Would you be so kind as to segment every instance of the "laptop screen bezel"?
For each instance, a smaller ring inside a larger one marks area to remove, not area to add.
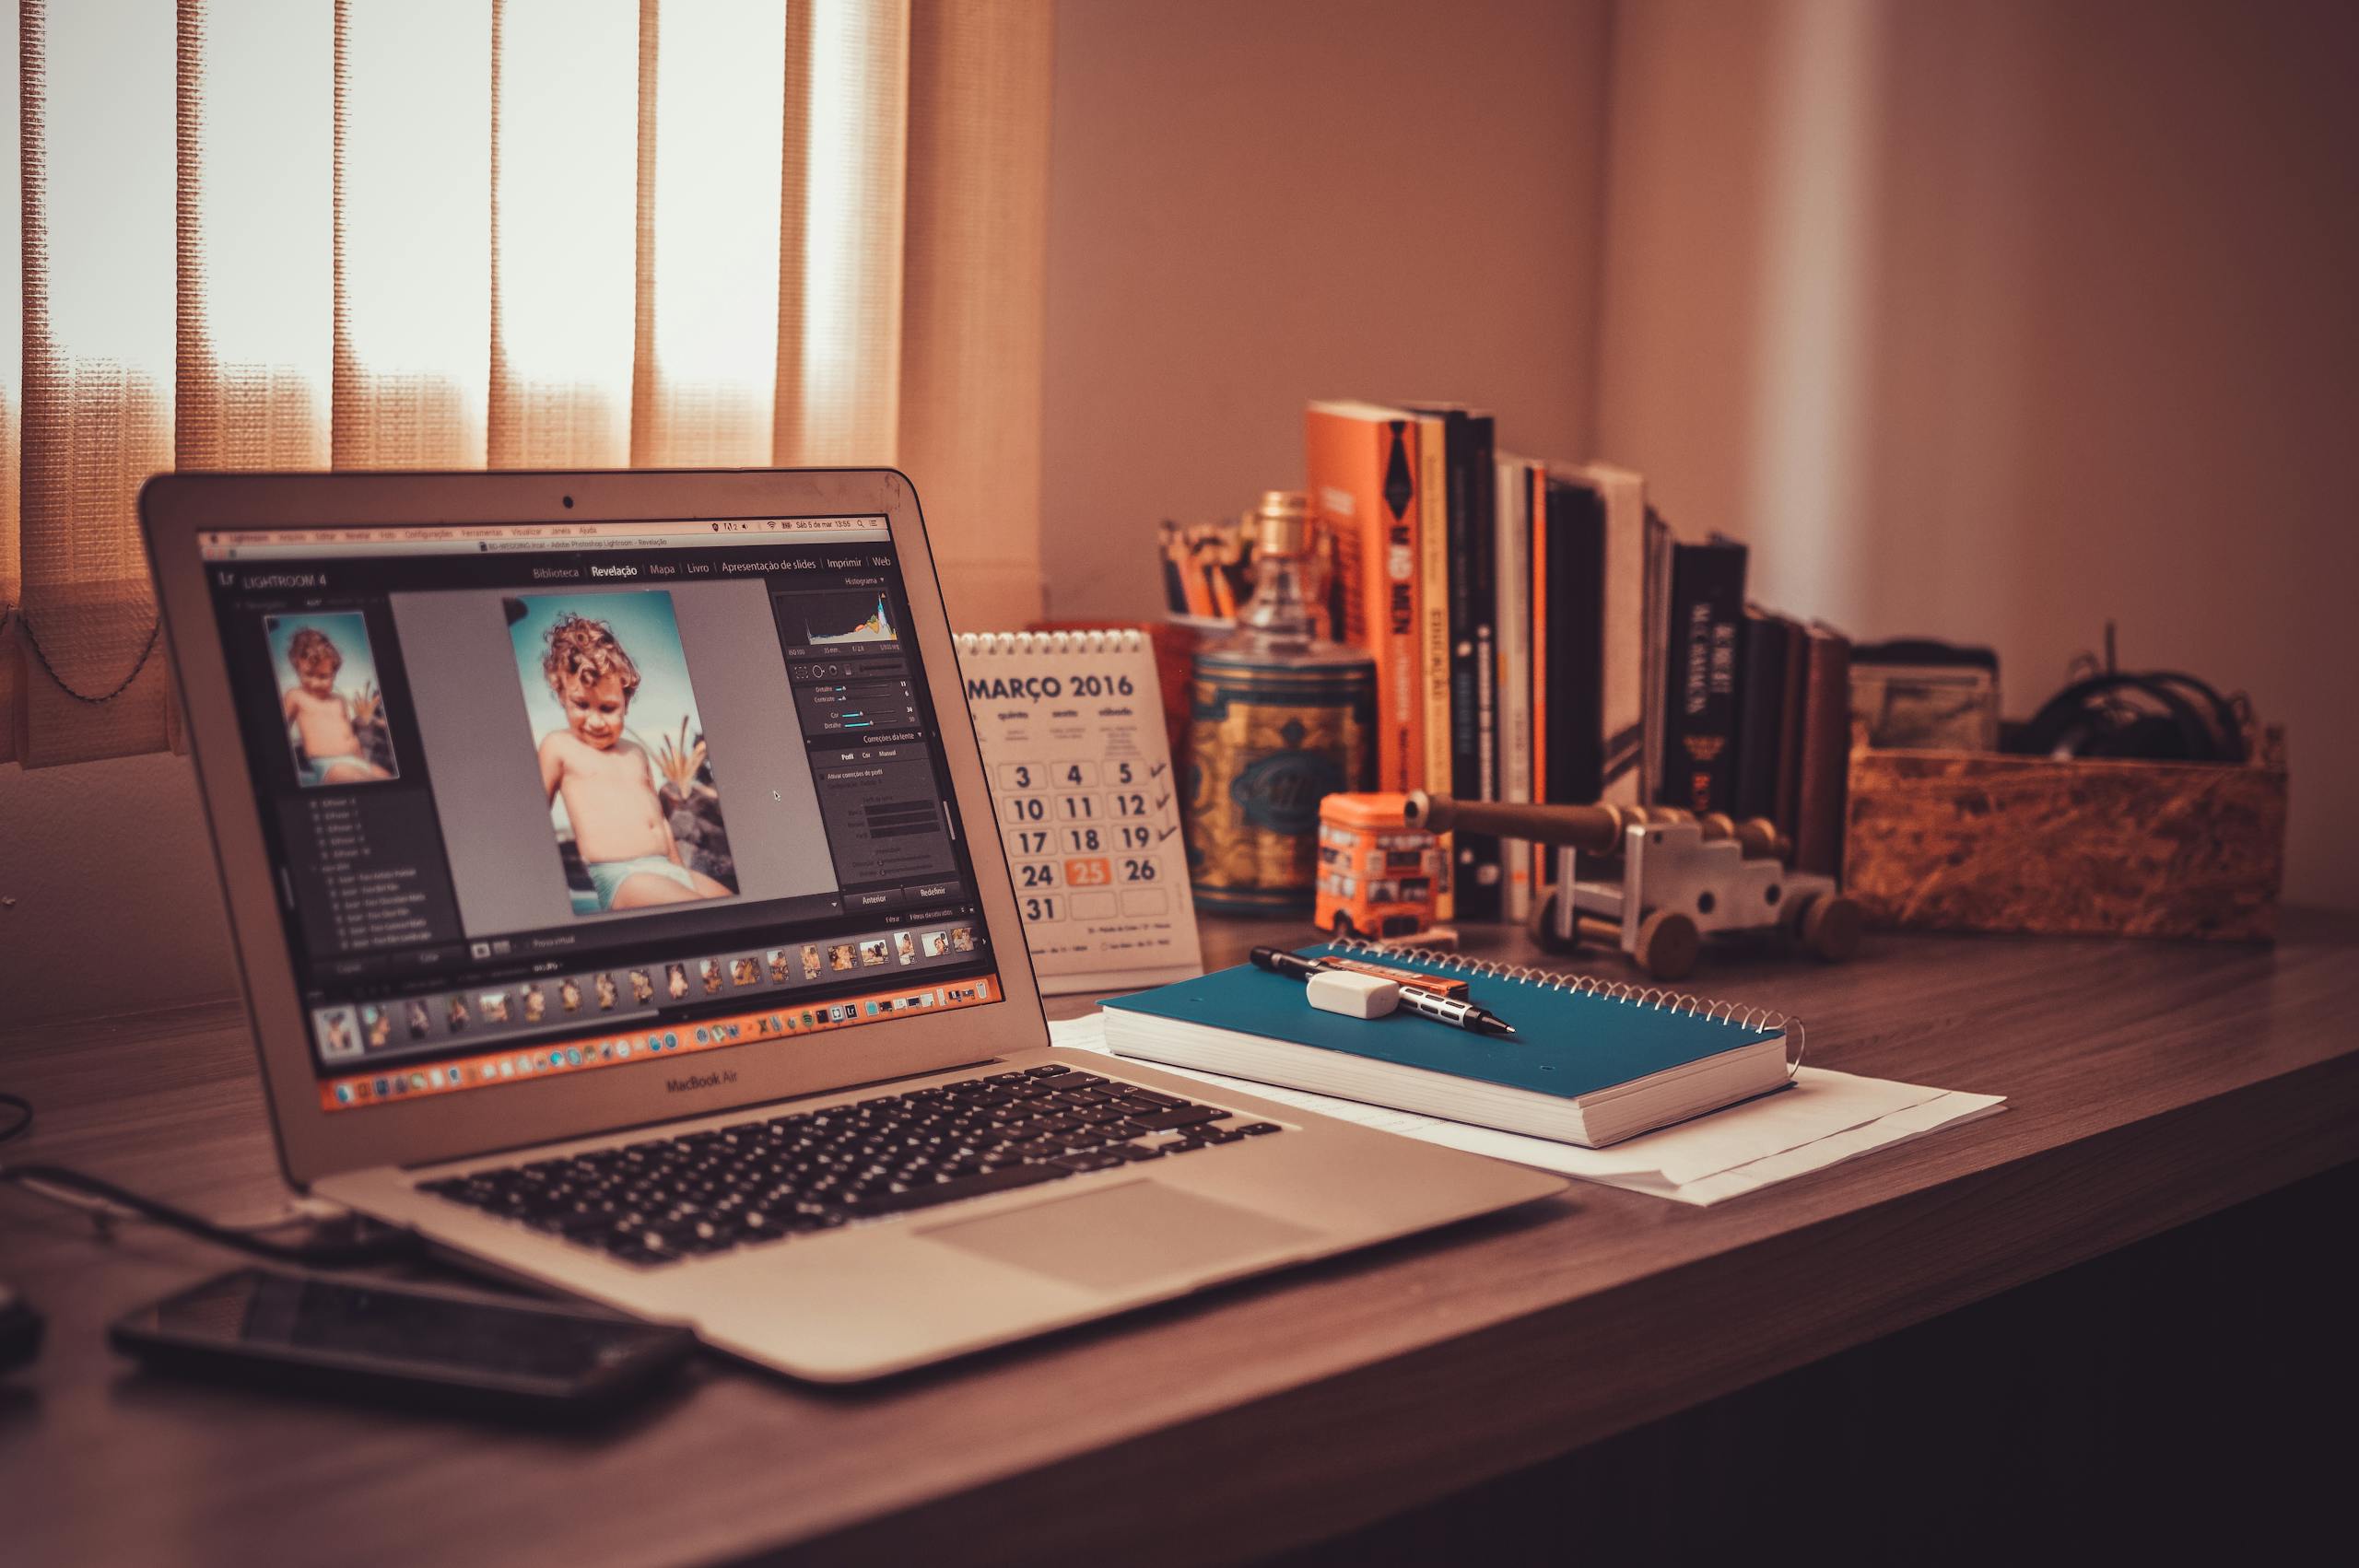
[[[141,517],[187,723],[186,731],[230,919],[232,940],[284,1172],[297,1188],[344,1171],[434,1163],[752,1106],[977,1061],[1047,1043],[1047,1030],[914,486],[896,470],[446,473],[158,475],[141,491]],[[691,1073],[668,1061],[648,1061],[333,1113],[320,1104],[319,1079],[275,883],[198,535],[207,531],[849,515],[885,517],[903,579],[910,623],[929,685],[1003,1000],[951,1012],[879,1020],[816,1037],[763,1041],[698,1058]]]

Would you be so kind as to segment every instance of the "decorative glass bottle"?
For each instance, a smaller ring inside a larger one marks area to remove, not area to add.
[[[1238,614],[1236,631],[1197,652],[1193,669],[1188,805],[1191,880],[1199,906],[1216,911],[1275,913],[1309,910],[1313,900],[1320,802],[1330,792],[1368,790],[1373,782],[1376,675],[1368,655],[1324,638],[1313,567],[1316,532],[1308,497],[1300,492],[1270,491],[1255,509],[1254,594]]]

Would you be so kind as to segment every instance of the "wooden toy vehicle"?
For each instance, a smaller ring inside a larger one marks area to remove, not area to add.
[[[1332,793],[1320,802],[1314,920],[1320,929],[1340,936],[1400,937],[1433,927],[1445,870],[1436,833],[1408,825],[1407,811],[1411,797],[1398,793]]]
[[[1831,962],[1855,955],[1861,932],[1860,910],[1826,875],[1794,871],[1783,862],[1784,847],[1773,825],[1758,819],[1739,823],[1721,815],[1698,816],[1677,808],[1599,805],[1524,805],[1461,802],[1419,792],[1408,796],[1406,821],[1441,834],[1457,827],[1552,845],[1556,851],[1554,891],[1542,910],[1537,934],[1543,944],[1564,952],[1593,941],[1617,946],[1655,979],[1678,979],[1690,971],[1707,933],[1776,930],[1796,938],[1808,952]]]

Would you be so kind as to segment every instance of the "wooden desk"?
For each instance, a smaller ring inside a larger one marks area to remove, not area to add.
[[[779,1553],[863,1562],[1166,1562],[1246,1557],[1355,1527],[1769,1377],[2359,1156],[2359,918],[2294,918],[2276,950],[2066,940],[1878,938],[1850,967],[1751,958],[1703,969],[1697,989],[1801,1013],[1816,1063],[2011,1097],[2008,1113],[1704,1211],[1602,1188],[863,1391],[826,1393],[714,1362],[677,1397],[607,1434],[534,1435],[147,1378],[110,1354],[101,1331],[113,1316],[226,1264],[225,1255],[140,1226],[100,1244],[86,1221],[15,1192],[0,1197],[0,1266],[53,1319],[41,1363],[0,1387],[0,1483],[9,1562],[660,1562]],[[270,1208],[280,1197],[250,1048],[235,1015],[217,1008],[100,1021],[0,1047],[0,1080],[41,1106],[36,1134],[5,1154],[79,1165],[220,1213]],[[1276,928],[1208,923],[1210,955],[1226,961]],[[1504,932],[1469,944],[1490,956],[1525,955]]]

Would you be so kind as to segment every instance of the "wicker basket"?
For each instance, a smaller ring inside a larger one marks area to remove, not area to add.
[[[1849,762],[1845,883],[1874,924],[1898,929],[2122,935],[2273,942],[2283,865],[2288,783],[2283,731],[2273,726],[2261,732],[2246,765],[2051,759],[1998,755],[1872,750],[1856,742]]]

